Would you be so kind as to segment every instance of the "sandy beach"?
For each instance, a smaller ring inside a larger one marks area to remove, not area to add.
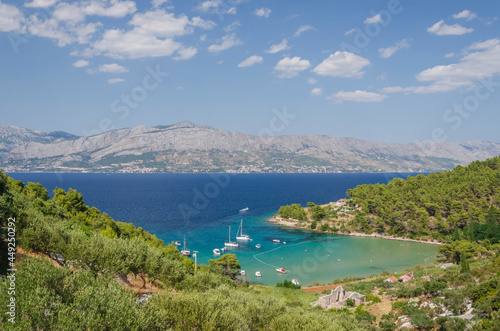
[[[290,220],[289,219],[285,220],[281,218],[273,217],[267,220],[270,222],[275,223],[281,226],[289,227],[311,231],[325,233],[350,236],[365,237],[379,238],[393,240],[430,244],[443,245],[443,243],[436,241],[429,241],[398,237],[386,235],[375,233],[370,234],[354,232],[324,232],[317,229],[313,230],[306,226],[299,226],[298,221]],[[303,223],[306,225],[309,223]]]

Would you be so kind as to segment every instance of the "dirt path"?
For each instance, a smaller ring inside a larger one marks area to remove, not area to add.
[[[321,292],[325,290],[330,290],[334,289],[339,286],[344,286],[347,284],[352,284],[357,283],[362,281],[366,281],[366,282],[374,280],[380,278],[380,276],[371,278],[363,279],[362,279],[350,282],[335,284],[331,285],[315,286],[307,287],[303,287],[302,290],[311,293],[316,293]]]
[[[301,289],[306,292],[313,293],[321,292],[325,290],[332,290],[339,286],[345,286],[346,283],[340,283],[342,284],[328,285],[322,286],[306,287]]]

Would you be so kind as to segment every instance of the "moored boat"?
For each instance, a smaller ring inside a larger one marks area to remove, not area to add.
[[[181,244],[181,242],[179,241],[175,241],[175,245],[178,246],[182,245]]]
[[[285,274],[286,272],[285,268],[277,268],[276,271],[280,273]]]
[[[217,248],[213,249],[214,256],[215,255],[221,255],[221,251]]]
[[[239,244],[235,242],[231,242],[230,237],[230,228],[231,228],[229,225],[229,234],[228,241],[227,243],[226,241],[224,245],[228,247],[239,247]]]
[[[242,219],[240,225],[240,226],[237,232],[236,240],[242,240],[246,241],[250,240],[250,239],[249,235],[243,234]]]
[[[295,285],[299,285],[299,283],[297,279],[292,279],[292,283]]]
[[[280,243],[280,240],[278,239],[273,239],[272,241],[276,243]]]
[[[185,256],[189,256],[187,257],[191,256],[191,254],[190,250],[186,249],[186,240],[184,235],[184,243],[183,250],[181,250],[181,254]]]
[[[260,271],[258,271],[254,274],[258,277],[261,277],[261,275]]]
[[[261,248],[261,246],[262,245],[258,244],[254,247],[259,248]]]

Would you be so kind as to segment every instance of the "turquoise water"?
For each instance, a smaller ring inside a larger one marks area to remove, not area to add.
[[[16,173],[10,174],[13,178],[25,181],[41,182],[51,192],[56,186],[64,189],[73,188],[82,193],[87,204],[107,213],[117,221],[131,222],[167,242],[182,241],[185,235],[189,249],[198,251],[199,262],[205,264],[214,257],[213,249],[223,247],[228,235],[228,226],[232,226],[232,241],[242,218],[245,232],[254,240],[230,251],[236,256],[252,282],[274,285],[279,281],[297,278],[302,285],[309,285],[314,282],[329,283],[335,279],[350,276],[366,276],[384,271],[399,272],[418,263],[424,265],[426,258],[435,259],[438,246],[381,239],[329,235],[281,227],[267,221],[283,205],[294,203],[305,205],[310,201],[321,204],[344,198],[346,190],[361,184],[374,183],[385,183],[395,177],[405,177],[409,174],[230,174],[85,174]],[[282,275],[274,270],[283,266],[289,273]],[[288,243],[274,244],[271,239],[279,239]],[[256,271],[263,273],[261,279],[255,276]],[[254,248],[256,244],[262,244],[262,249]],[[239,209],[250,208],[241,214]]]
[[[419,264],[424,265],[434,261],[437,255],[437,245],[417,243],[383,239],[326,234],[283,227],[267,221],[274,213],[269,213],[264,215],[254,216],[242,216],[226,220],[225,224],[231,224],[232,239],[241,219],[243,219],[244,233],[249,235],[253,240],[249,242],[239,241],[240,247],[236,248],[228,248],[228,253],[235,253],[249,280],[254,284],[273,285],[284,280],[298,279],[301,285],[307,286],[315,282],[324,284],[332,282],[336,278],[343,278],[349,276],[367,276],[380,273],[385,270],[393,273],[402,271],[406,268]],[[212,227],[207,227],[194,243],[186,242],[189,249],[198,251],[198,263],[208,264],[208,260],[218,258],[212,253],[212,248],[222,248],[228,234],[221,235],[219,225]],[[283,268],[287,269],[287,274],[279,274],[275,268]],[[260,271],[262,277],[255,276],[255,271]],[[274,243],[271,239],[280,239],[281,243]],[[261,249],[256,248],[255,244],[261,244]]]

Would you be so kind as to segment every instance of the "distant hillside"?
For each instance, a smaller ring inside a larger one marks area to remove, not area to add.
[[[21,128],[0,126],[0,167],[8,171],[135,172],[410,172],[414,171],[425,172],[448,170],[459,164],[466,165],[475,160],[483,160],[500,154],[500,143],[473,141],[458,143],[435,142],[422,145],[414,144],[377,143],[350,138],[341,138],[330,136],[258,136],[226,131],[189,122],[183,122],[174,125],[153,127],[143,126],[112,131],[89,137],[78,137],[62,132],[44,133]]]
[[[8,152],[15,148],[20,146],[29,142],[46,143],[50,143],[55,141],[58,139],[62,139],[66,140],[70,139],[79,138],[76,136],[62,131],[46,132],[34,131],[23,128],[12,126],[0,126],[0,152]]]

